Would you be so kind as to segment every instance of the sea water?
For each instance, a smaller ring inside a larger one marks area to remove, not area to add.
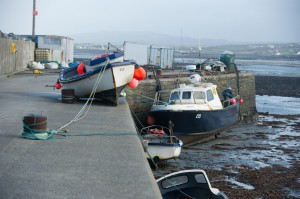
[[[265,113],[273,114],[288,115],[295,115],[300,114],[300,98],[290,97],[274,96],[270,96],[264,95],[262,96],[256,95],[256,107],[258,112]]]
[[[256,103],[257,111],[263,113],[277,114],[284,115],[291,115],[300,114],[300,98],[293,97],[273,96],[269,96],[265,95],[261,96],[256,94]],[[294,64],[296,65],[242,65],[237,67],[240,72],[251,72],[256,75],[271,76],[279,76],[300,77],[300,65]]]
[[[242,66],[237,66],[239,71],[244,72],[251,72],[255,74],[256,75],[266,75],[271,76],[269,75],[278,76],[285,76],[300,77],[300,65],[240,65]]]

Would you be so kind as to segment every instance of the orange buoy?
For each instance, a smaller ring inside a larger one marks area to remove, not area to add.
[[[134,70],[134,78],[138,80],[144,80],[146,77],[146,71],[143,69],[145,68],[139,67],[135,69]]]
[[[78,74],[85,74],[86,71],[85,66],[83,63],[81,63],[77,66],[77,70]]]
[[[134,78],[132,78],[132,79],[129,83],[129,87],[132,88],[136,88],[138,85],[138,80]]]

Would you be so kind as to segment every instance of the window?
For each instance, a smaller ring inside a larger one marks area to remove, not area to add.
[[[205,96],[204,92],[200,91],[195,91],[194,94],[194,99],[197,99],[195,100],[200,99],[204,99],[205,97]]]
[[[196,173],[195,178],[198,183],[207,183],[206,179],[204,175],[205,174],[200,173],[202,174],[197,174]]]
[[[188,182],[188,177],[186,176],[177,176],[169,179],[165,179],[167,180],[162,181],[162,188],[166,189],[172,187],[184,184]]]
[[[178,100],[180,95],[180,92],[178,91],[176,91],[172,93],[170,97],[170,101],[174,100]]]
[[[206,93],[208,102],[209,101],[210,101],[214,99],[214,97],[212,91],[213,90],[207,90]]]
[[[189,91],[184,91],[182,94],[182,98],[183,100],[186,99],[191,99],[191,92]]]

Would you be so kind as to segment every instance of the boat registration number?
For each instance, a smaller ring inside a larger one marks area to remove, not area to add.
[[[196,114],[196,119],[200,119],[202,115],[200,114]]]

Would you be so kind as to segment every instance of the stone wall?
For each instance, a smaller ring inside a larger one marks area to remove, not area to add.
[[[18,71],[20,71],[24,70],[29,62],[34,60],[34,53],[35,45],[34,43],[30,41],[14,40],[10,39],[0,38],[0,75],[2,75]],[[16,52],[12,54],[11,49],[12,43],[14,43]]]
[[[291,97],[300,97],[300,77],[296,77],[276,76],[257,76],[255,77],[256,87],[256,94],[259,95],[282,96]]]
[[[127,96],[127,100],[130,107],[133,112],[133,116],[139,128],[141,123],[146,126],[147,115],[150,110],[155,94],[156,88],[156,81],[153,79],[147,79],[139,82],[138,88],[132,89],[126,87],[125,91]],[[255,78],[253,74],[249,73],[244,73],[239,75],[239,94],[244,101],[241,105],[240,116],[240,122],[251,122],[257,118],[256,102],[255,95]],[[207,76],[203,76],[201,81],[211,82],[217,85],[217,90],[221,98],[222,98],[221,94],[224,89],[229,86],[233,89],[233,94],[238,95],[237,83],[237,79],[235,74],[223,74],[225,75]],[[170,90],[177,87],[177,84],[185,83],[188,84],[188,78],[167,78],[163,79],[160,79],[161,85],[162,90],[165,91],[165,95],[162,97],[162,101],[167,101],[168,95]]]

